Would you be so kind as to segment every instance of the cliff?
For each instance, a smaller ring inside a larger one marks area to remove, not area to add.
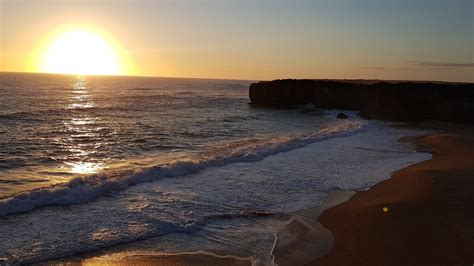
[[[363,118],[376,119],[406,121],[435,120],[465,123],[474,123],[474,84],[470,83],[415,82],[398,82],[392,81],[388,82],[356,80],[352,81],[324,80],[287,80],[265,81],[251,84],[249,88],[249,94],[252,106],[281,107],[288,107],[310,103],[314,104],[316,108],[329,109],[338,109],[359,110]]]

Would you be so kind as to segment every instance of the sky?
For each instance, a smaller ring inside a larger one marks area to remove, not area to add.
[[[41,72],[38,62],[58,32],[69,27],[86,26],[100,33],[114,48],[125,66],[123,75],[213,78],[264,80],[283,78],[345,78],[464,81],[474,82],[474,0],[248,0],[26,0],[0,0],[0,71]]]

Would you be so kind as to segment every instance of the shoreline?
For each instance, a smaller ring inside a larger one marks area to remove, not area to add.
[[[334,234],[326,225],[317,220],[322,214],[329,210],[350,200],[355,195],[360,192],[350,190],[332,190],[328,195],[319,205],[312,207],[285,214],[279,214],[265,217],[260,221],[269,227],[273,228],[275,239],[274,245],[270,254],[274,258],[270,261],[280,265],[304,265],[325,256],[330,253],[334,245]],[[150,254],[130,253],[125,256],[112,256],[117,252],[104,251],[102,252],[92,252],[67,258],[51,261],[61,263],[110,264],[126,264],[130,263],[138,265],[158,264],[163,265],[249,265],[255,262],[255,257],[241,257],[229,256],[224,253],[219,254],[199,250],[183,253],[148,253]],[[410,137],[401,137],[398,142],[409,142]],[[426,148],[425,150],[417,149],[417,151],[424,152],[432,152]],[[394,172],[391,172],[388,178],[392,178]],[[377,184],[369,188],[370,191]]]
[[[220,265],[247,266],[251,265],[251,258],[243,258],[231,256],[223,256],[208,252],[198,251],[196,252],[169,254],[136,254],[120,258],[94,257],[85,259],[83,258],[79,258],[71,260],[59,260],[42,263],[39,265],[47,265],[50,263],[54,264],[91,265],[157,265],[168,266],[191,265],[203,266],[212,265]]]
[[[317,220],[335,235],[334,247],[329,254],[313,261],[307,265],[387,265],[442,264],[473,265],[474,255],[468,252],[474,250],[474,215],[471,210],[474,205],[474,165],[472,161],[474,157],[474,130],[470,128],[454,129],[450,128],[447,133],[437,133],[411,138],[400,138],[401,143],[407,141],[417,144],[417,151],[429,152],[433,154],[432,159],[408,166],[393,173],[391,178],[377,184],[367,191],[359,192],[346,202],[326,210]]]
[[[261,218],[259,222],[273,229],[275,238],[270,255],[272,265],[302,265],[328,254],[333,246],[334,238],[333,234],[316,220],[324,211],[344,202],[350,199],[357,192],[346,190],[336,190],[328,193],[328,195],[320,205],[286,214],[277,214]],[[105,250],[89,252],[43,262],[39,265],[60,264],[111,265],[161,265],[168,266],[191,265],[251,265],[263,263],[252,256],[246,257],[215,253],[203,250],[173,253],[132,253],[116,256],[122,252]]]

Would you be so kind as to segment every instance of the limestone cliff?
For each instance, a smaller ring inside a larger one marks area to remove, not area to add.
[[[317,108],[330,109],[340,109],[359,110],[362,117],[387,120],[414,121],[429,120],[436,120],[467,123],[474,123],[474,84],[470,83],[417,82],[391,82],[355,80],[349,81],[341,80],[282,80],[267,81],[250,84],[249,93],[252,106],[287,107],[310,103],[314,104]]]

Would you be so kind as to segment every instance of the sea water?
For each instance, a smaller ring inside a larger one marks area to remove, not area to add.
[[[106,251],[117,256],[206,252],[222,256],[249,258],[256,264],[273,264],[272,253],[278,239],[275,223],[269,223],[267,217],[286,214],[318,205],[334,190],[363,190],[390,177],[390,173],[405,166],[430,158],[429,154],[414,152],[414,146],[396,141],[402,136],[421,134],[423,131],[390,126],[387,122],[367,121],[350,112],[349,119],[336,119],[337,111],[318,111],[251,108],[248,104],[248,81],[131,77],[105,77],[0,73],[0,258],[3,262],[28,263],[61,258],[86,252]]]

